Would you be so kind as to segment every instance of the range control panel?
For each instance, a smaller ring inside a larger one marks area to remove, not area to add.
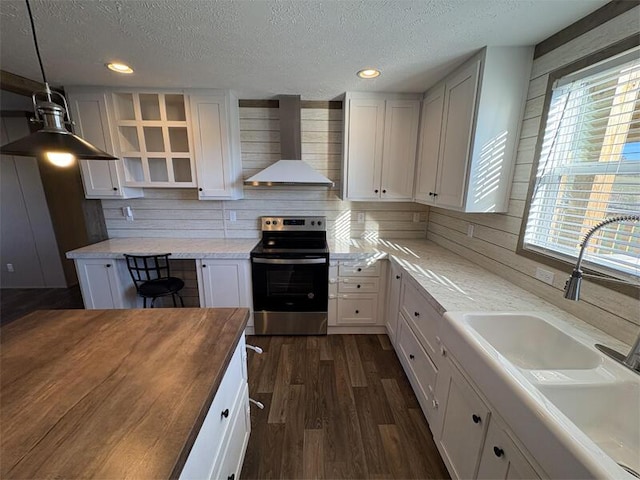
[[[326,217],[317,216],[311,217],[295,217],[288,216],[284,217],[261,217],[261,231],[326,231]]]

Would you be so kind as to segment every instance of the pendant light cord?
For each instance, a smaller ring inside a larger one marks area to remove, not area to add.
[[[29,0],[25,0],[29,16],[35,47],[36,52],[44,83],[47,84],[47,81],[39,48],[37,38],[35,26]]]

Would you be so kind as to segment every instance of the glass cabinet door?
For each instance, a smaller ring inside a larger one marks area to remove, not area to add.
[[[196,185],[194,171],[194,157],[190,141],[189,129],[184,95],[173,93],[158,93],[114,92],[113,97],[113,108],[116,119],[116,137],[125,172],[125,184],[129,186],[166,187],[192,187]]]

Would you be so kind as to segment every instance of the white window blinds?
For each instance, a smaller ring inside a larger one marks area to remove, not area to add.
[[[621,214],[640,213],[640,52],[636,49],[611,61],[559,79],[554,86],[536,174],[536,179],[523,244],[524,248],[565,259],[576,259],[580,242],[589,229],[605,218]],[[593,268],[609,273],[621,272],[633,276],[640,276],[640,224],[628,222],[605,227],[593,236],[585,253],[585,261]]]

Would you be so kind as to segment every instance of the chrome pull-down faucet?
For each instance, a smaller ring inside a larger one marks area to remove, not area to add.
[[[589,230],[583,239],[580,245],[581,249],[575,266],[570,276],[565,285],[564,292],[564,298],[576,301],[580,298],[580,288],[583,277],[599,278],[605,280],[620,283],[631,284],[630,282],[593,275],[584,274],[581,269],[581,265],[585,250],[592,235],[601,228],[612,223],[616,223],[630,221],[636,222],[640,221],[640,215],[632,214],[612,217],[602,221]],[[640,334],[631,349],[628,355],[624,355],[610,348],[600,344],[595,345],[598,349],[612,358],[633,370],[640,373]]]

